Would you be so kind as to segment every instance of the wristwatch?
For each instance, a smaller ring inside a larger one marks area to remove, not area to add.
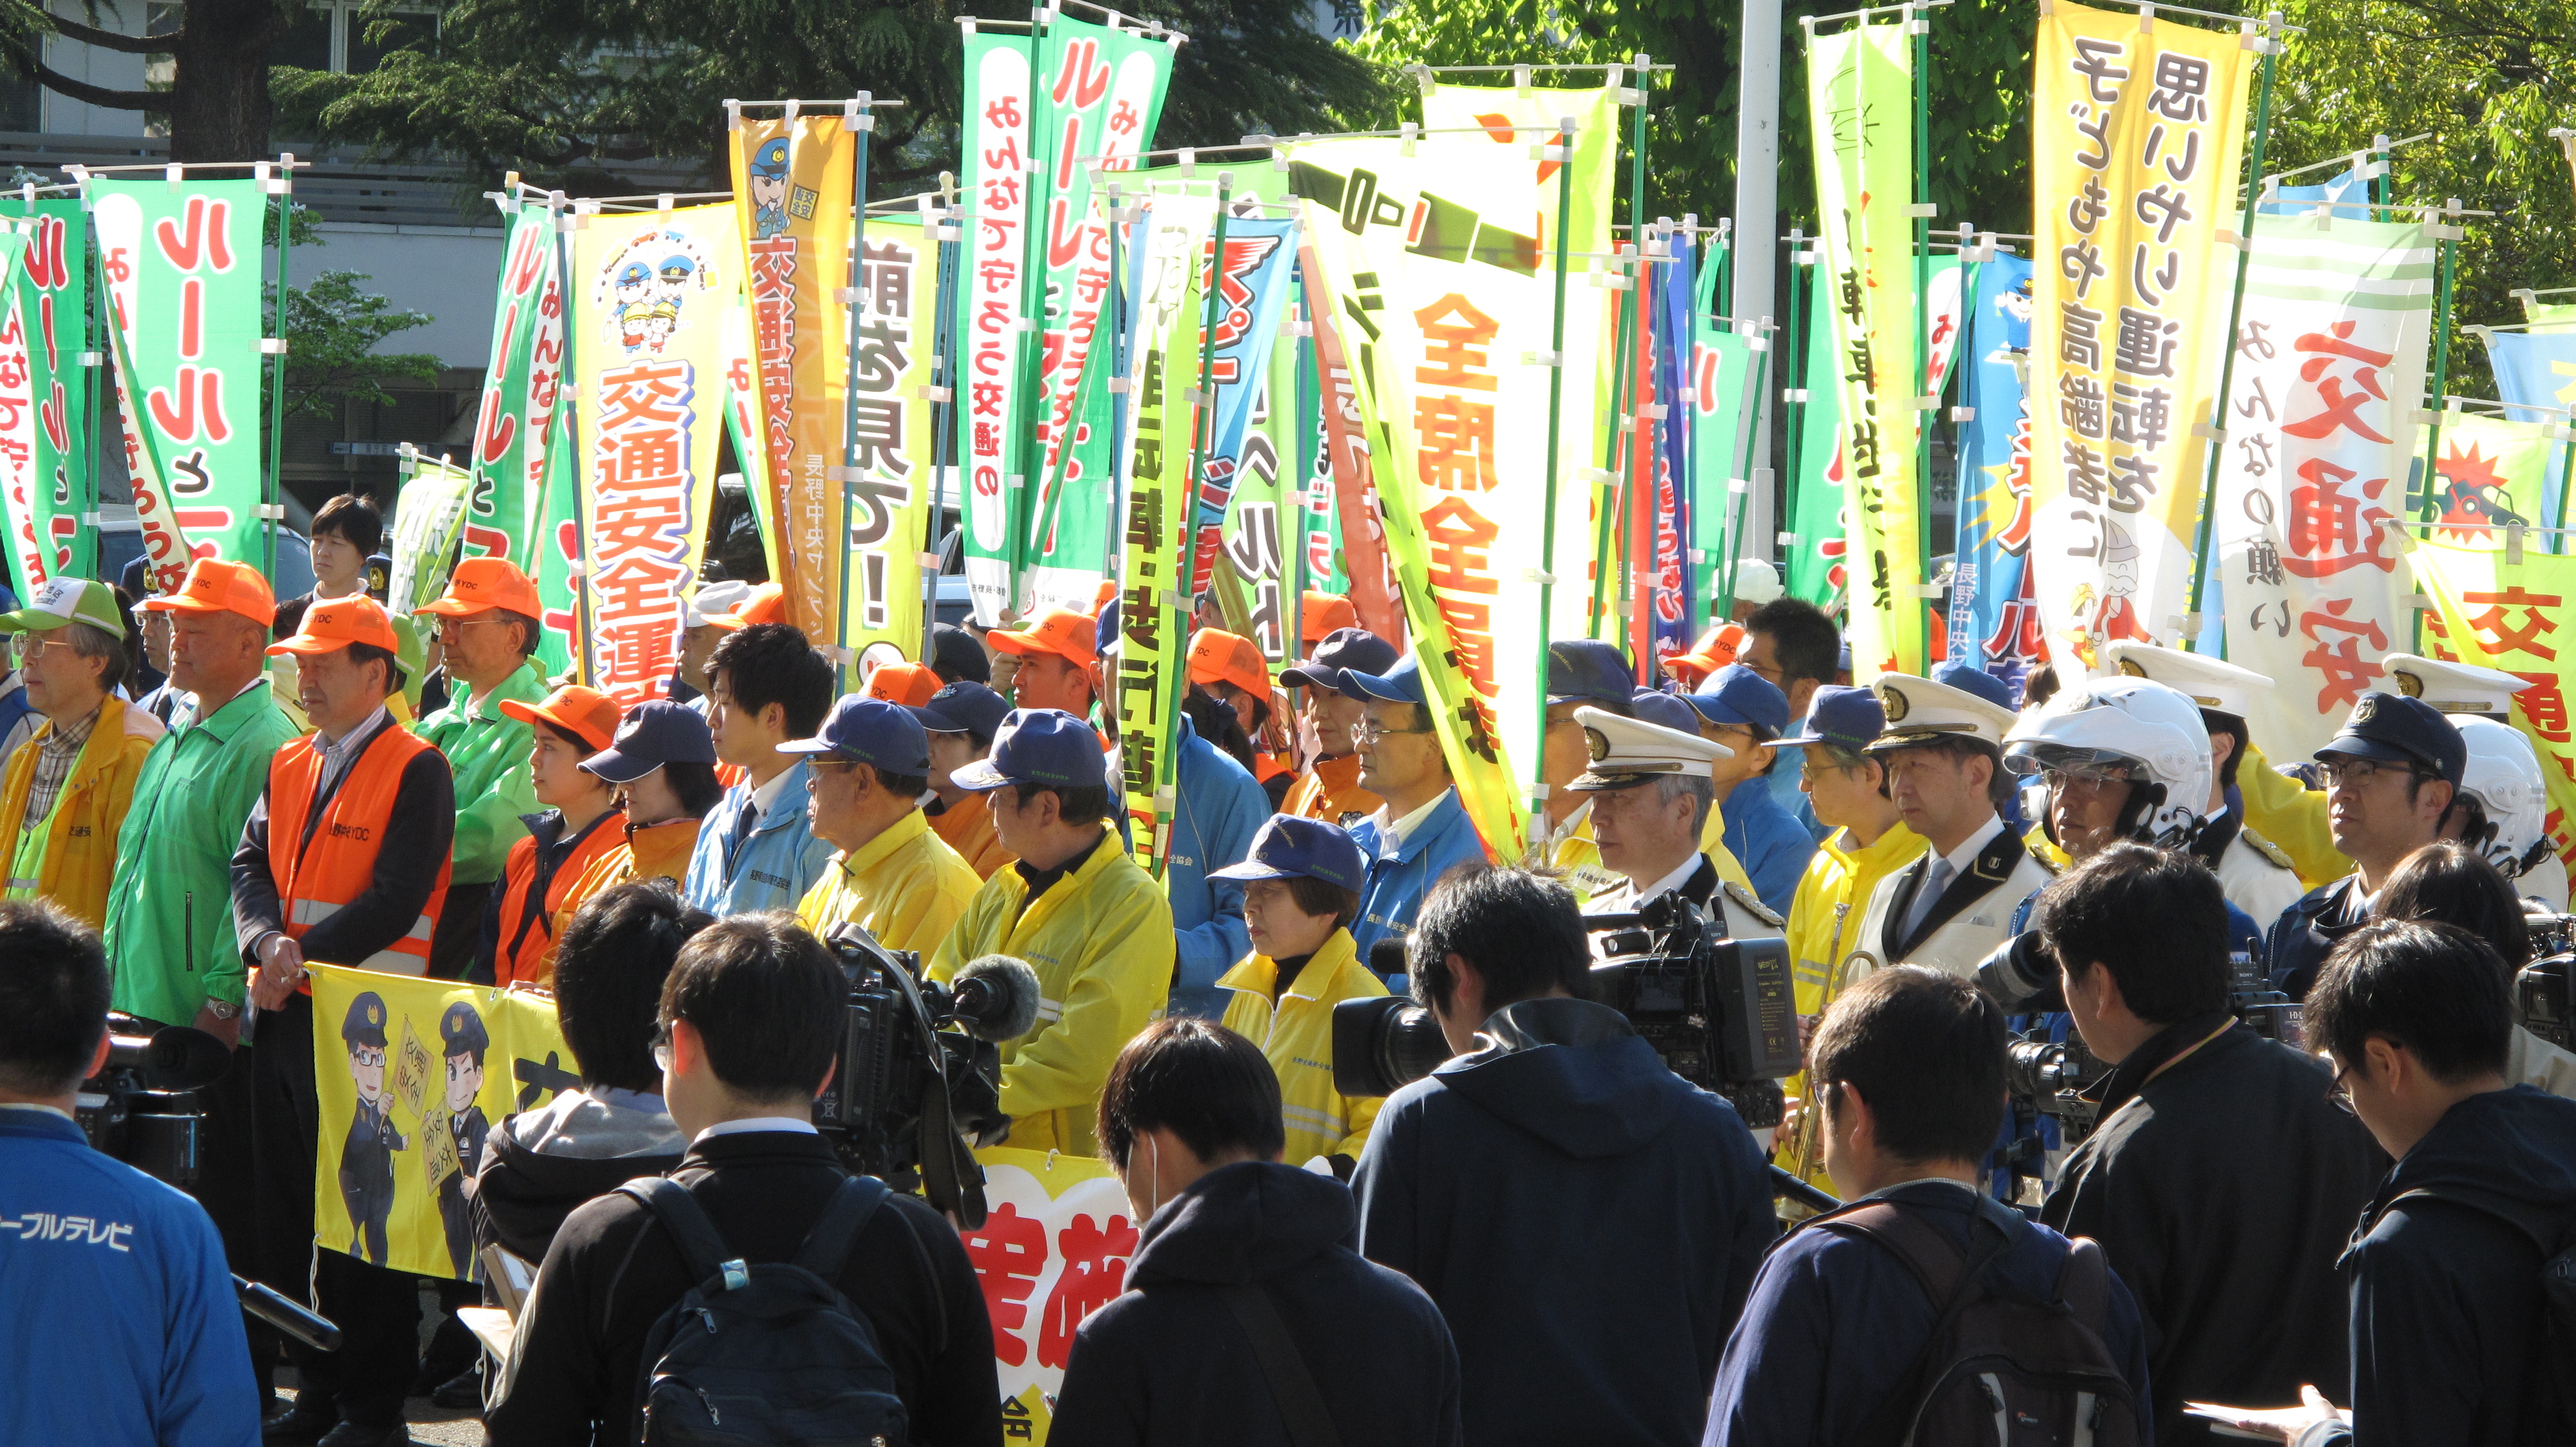
[[[216,1000],[208,1000],[207,1009],[219,1020],[232,1020],[240,1014],[240,1006],[233,1003]]]

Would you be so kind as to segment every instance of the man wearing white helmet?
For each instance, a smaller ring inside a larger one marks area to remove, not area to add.
[[[2229,903],[2266,926],[2299,899],[2306,891],[2289,852],[2247,824],[2245,801],[2237,789],[2240,769],[2250,749],[2247,719],[2256,696],[2273,688],[2272,679],[2210,656],[2129,641],[2111,643],[2106,653],[2123,676],[2153,680],[2179,693],[2195,705],[2209,746],[2211,766],[2203,824],[2188,848],[2217,874]]]
[[[2441,838],[2463,840],[2499,869],[2518,892],[2553,914],[2566,912],[2569,896],[2567,872],[2544,825],[2547,808],[2544,773],[2530,740],[2517,729],[2481,716],[2463,716],[2453,720],[2468,749],[2458,803],[2444,821]]]
[[[1917,964],[1973,980],[1977,964],[2012,934],[2012,920],[2021,903],[2048,882],[2053,872],[2008,829],[1997,808],[2010,794],[2000,755],[2001,740],[2016,720],[2012,711],[1973,693],[1917,676],[1889,673],[1871,684],[1886,714],[1887,728],[1866,750],[1885,760],[1890,793],[1905,824],[1930,842],[1927,853],[1878,882],[1854,941],[1878,965]]]

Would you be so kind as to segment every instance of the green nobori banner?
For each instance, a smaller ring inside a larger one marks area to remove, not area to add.
[[[91,374],[82,359],[89,346],[88,218],[76,196],[38,199],[31,214],[17,197],[0,197],[0,216],[32,216],[23,264],[12,280],[5,304],[23,334],[24,373],[0,376],[0,385],[30,400],[33,450],[23,464],[27,491],[22,515],[19,498],[11,497],[12,560],[19,597],[27,596],[34,584],[56,574],[87,576],[94,567],[97,530],[80,526],[81,515],[95,510],[89,410]],[[31,548],[42,570],[30,578],[23,553]],[[11,458],[13,489],[20,459]]]
[[[536,575],[535,542],[542,521],[536,516],[547,465],[546,447],[561,378],[563,302],[553,215],[541,206],[522,206],[510,219],[497,289],[490,358],[471,458],[473,482],[463,526],[468,555],[501,557]]]
[[[262,260],[265,187],[257,179],[168,181],[100,178],[90,182],[102,270],[130,366],[134,424],[148,432],[146,456],[157,456],[175,523],[195,554],[243,562],[262,561]]]

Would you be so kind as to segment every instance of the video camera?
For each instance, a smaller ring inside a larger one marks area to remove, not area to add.
[[[2536,1036],[2562,1049],[2576,1049],[2576,915],[2552,914],[2526,917],[2533,947],[2531,961],[2519,971],[2514,982],[2513,1001],[2516,1023]]]
[[[110,1051],[100,1074],[81,1083],[74,1116],[92,1147],[182,1191],[192,1189],[198,1176],[204,1105],[197,1092],[217,1082],[231,1066],[231,1050],[213,1036],[186,1026],[152,1028],[128,1015],[109,1015]],[[269,1288],[234,1274],[232,1282],[241,1307],[274,1328],[319,1350],[336,1351],[341,1340],[337,1325]]]
[[[1629,913],[1585,916],[1586,931],[1604,936],[1606,959],[1590,966],[1585,996],[1620,1012],[1674,1073],[1731,1101],[1750,1129],[1775,1128],[1784,1113],[1779,1079],[1797,1071],[1800,1061],[1787,947],[1781,938],[1735,940],[1709,928],[1699,910],[1674,890]],[[1385,1095],[1429,1073],[1452,1054],[1436,1020],[1427,1009],[1394,996],[1343,1002],[1335,1007],[1333,1034],[1335,1088],[1345,1096]]]
[[[2047,950],[2037,930],[2025,930],[2006,940],[1977,965],[1975,980],[1980,990],[2008,1015],[2056,1013],[2066,1011],[2058,962]],[[2272,987],[2260,961],[2240,950],[2229,955],[2229,1010],[2265,1037],[2297,1045],[2300,1004]]]
[[[924,980],[918,954],[886,950],[864,927],[844,922],[825,936],[849,984],[843,1034],[831,1083],[816,1100],[815,1123],[850,1168],[907,1192],[918,1184],[933,1207],[954,1212],[969,1230],[981,1226],[986,1218],[982,1171],[970,1150],[1006,1141],[1010,1122],[999,1109],[999,1043],[1026,1033],[1036,1021],[1041,994],[1036,975],[1023,961],[988,955],[965,965],[950,987]]]

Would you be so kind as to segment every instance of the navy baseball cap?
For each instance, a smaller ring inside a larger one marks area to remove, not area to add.
[[[1096,654],[1106,654],[1118,643],[1122,625],[1121,599],[1113,598],[1102,606],[1096,617],[1094,646]]]
[[[934,670],[944,677],[951,676],[958,680],[986,684],[990,683],[990,664],[983,647],[967,631],[954,624],[938,623],[934,625],[930,663]]]
[[[2448,716],[2417,698],[2375,691],[2365,693],[2357,700],[2341,730],[2314,754],[2313,758],[2356,757],[2423,767],[2456,787],[2462,780],[2467,754],[2466,742]]]
[[[716,764],[717,757],[705,718],[684,705],[666,700],[651,700],[637,704],[627,712],[614,733],[610,747],[580,761],[576,766],[611,784],[631,784],[670,762]]]
[[[1337,690],[1339,672],[1345,668],[1379,677],[1388,674],[1399,660],[1395,646],[1360,628],[1333,629],[1318,645],[1309,660],[1283,670],[1278,677],[1282,686],[1309,686]]]
[[[1782,691],[1748,666],[1737,662],[1720,669],[1705,680],[1699,690],[1687,696],[1687,701],[1696,713],[1714,725],[1752,725],[1777,734],[1784,732],[1790,723],[1787,699]]]
[[[1277,814],[1263,824],[1253,839],[1247,858],[1241,863],[1208,873],[1209,879],[1250,880],[1302,877],[1318,879],[1357,892],[1365,889],[1367,869],[1361,849],[1345,830],[1334,824],[1297,815]]]
[[[1011,710],[1011,703],[982,683],[962,681],[943,686],[925,703],[910,709],[927,732],[967,733],[991,740]]]
[[[910,709],[887,700],[847,694],[837,701],[815,737],[777,744],[777,753],[801,755],[830,754],[838,758],[870,764],[883,772],[898,775],[923,775],[929,771],[926,731]]]
[[[1777,741],[1784,745],[1829,744],[1856,752],[1862,750],[1886,729],[1885,709],[1875,692],[1868,688],[1827,684],[1817,687],[1802,731]]]
[[[1964,661],[1952,660],[1937,664],[1927,676],[1931,681],[1969,693],[2008,710],[2017,710],[2018,702],[2011,689],[2003,680],[1975,665]]]
[[[1344,696],[1365,702],[1371,701],[1427,704],[1427,699],[1416,659],[1409,652],[1382,675],[1353,668],[1339,669],[1335,676],[1335,686]]]
[[[1621,652],[1610,644],[1596,640],[1579,639],[1550,642],[1546,673],[1546,702],[1551,705],[1572,701],[1595,701],[1617,705],[1626,703],[1636,692],[1635,672]]]
[[[1014,709],[1001,721],[990,755],[951,772],[951,784],[959,789],[980,792],[1018,783],[1060,788],[1107,787],[1107,778],[1100,736],[1082,721],[1059,709]]]
[[[1684,696],[1656,691],[1643,691],[1632,697],[1630,704],[1635,719],[1696,736],[1700,726],[1700,716]]]

